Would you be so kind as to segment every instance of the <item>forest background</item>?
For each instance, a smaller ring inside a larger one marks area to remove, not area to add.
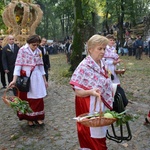
[[[32,0],[32,2],[38,4],[41,8],[43,12],[43,18],[41,22],[36,31],[36,33],[45,38],[53,40],[57,42],[65,42],[66,38],[67,39],[73,38],[73,52],[71,58],[71,66],[70,70],[72,71],[75,69],[82,59],[82,53],[84,50],[84,43],[94,34],[98,34],[105,35],[111,33],[116,37],[116,40],[120,42],[120,46],[123,46],[126,37],[130,36],[133,39],[135,39],[137,35],[142,35],[143,39],[148,39],[150,35],[150,0],[66,0]],[[11,0],[2,0],[0,3],[0,34],[2,34],[1,31],[3,30],[7,32],[7,27],[4,25],[1,14],[3,13],[5,6],[9,4]],[[30,0],[23,0],[28,1]]]

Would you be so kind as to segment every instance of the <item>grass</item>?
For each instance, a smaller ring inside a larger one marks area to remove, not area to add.
[[[49,74],[50,78],[51,81],[55,81],[58,84],[69,85],[69,79],[71,78],[68,78],[72,75],[69,76],[69,71],[68,71],[70,67],[70,66],[66,61],[66,55],[64,54],[58,54],[56,55],[50,55],[51,69]]]
[[[143,60],[136,60],[135,57],[131,57],[125,56],[122,57],[125,62],[126,62],[127,66],[128,74],[132,76],[136,75],[138,72],[138,74],[148,76],[150,72],[150,66],[149,68],[150,62],[150,58],[148,58],[148,57],[144,55],[143,58]]]
[[[131,56],[121,56],[121,60],[122,58],[126,64],[126,69],[127,69],[123,77],[120,77],[121,82],[121,86],[124,88],[127,95],[128,99],[135,101],[139,101],[143,102],[148,101],[149,97],[148,94],[149,96],[148,92],[150,80],[150,58],[147,56],[143,54],[142,59],[143,60],[136,60],[135,57]]]

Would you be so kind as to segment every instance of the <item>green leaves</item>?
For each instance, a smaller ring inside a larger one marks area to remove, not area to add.
[[[107,113],[107,112],[112,114],[114,118],[116,118],[117,119],[116,124],[118,126],[124,124],[129,121],[134,121],[139,118],[139,116],[134,114],[126,114],[127,110],[124,111],[120,113],[118,113],[114,111],[106,110],[105,113]]]
[[[10,102],[10,106],[14,109],[15,112],[19,111],[24,114],[29,113],[33,112],[32,111],[27,101],[19,99],[20,98],[15,97],[13,100],[13,101]]]

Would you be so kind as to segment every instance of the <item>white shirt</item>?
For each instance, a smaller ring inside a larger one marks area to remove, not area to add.
[[[8,44],[10,48],[12,51],[13,53],[14,51],[14,44],[10,45],[12,44]]]

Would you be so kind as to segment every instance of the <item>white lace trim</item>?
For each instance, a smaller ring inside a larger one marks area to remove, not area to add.
[[[31,116],[35,116],[42,115],[46,112],[43,111],[38,112],[26,113],[26,115]],[[24,113],[19,112],[20,115]]]
[[[92,149],[86,148],[79,148],[79,150],[90,150]]]

